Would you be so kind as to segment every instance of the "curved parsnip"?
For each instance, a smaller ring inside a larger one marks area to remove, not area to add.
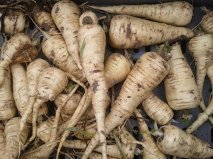
[[[136,108],[143,100],[149,96],[149,92],[153,90],[163,79],[167,74],[169,70],[169,66],[166,61],[161,58],[160,56],[155,53],[151,52],[143,54],[133,68],[129,74],[123,85],[119,94],[119,95],[114,103],[114,104],[111,111],[106,118],[105,122],[106,128],[106,136],[110,132],[116,127],[122,124],[125,120],[129,118]],[[90,154],[97,145],[99,141],[99,135],[97,132],[91,140],[85,151],[84,156],[83,154],[82,159],[84,159],[88,158]]]
[[[24,13],[20,10],[10,9],[8,9],[5,14],[4,16],[3,14],[4,19],[3,17],[3,22],[1,26],[1,30],[5,33],[10,34],[14,34],[19,33],[24,31],[26,23],[26,17]]]
[[[201,26],[204,31],[205,32],[211,34],[213,34],[213,11],[212,11],[208,13],[202,18],[201,25]]]
[[[28,36],[23,33],[19,33],[17,34],[16,34],[9,40],[4,43],[4,46],[2,50],[2,59],[0,62],[0,87],[4,82],[5,78],[5,74],[8,68],[11,63],[21,63],[30,62],[36,57],[38,53],[36,48],[32,45],[32,42]]]
[[[86,23],[84,25],[84,19],[89,19],[89,17],[88,12],[82,14],[83,18],[81,19],[83,24],[80,28],[79,33],[79,44],[81,52],[81,55],[83,70],[87,79],[89,83],[92,88],[92,104],[97,124],[97,130],[99,134],[100,138],[100,142],[103,147],[102,153],[103,155],[103,159],[106,159],[106,138],[104,134],[105,134],[105,110],[108,104],[109,104],[108,99],[109,101],[107,83],[104,70],[104,62],[106,42],[106,38],[105,33],[102,27],[99,25],[93,22],[91,17],[91,22],[90,24]]]
[[[178,45],[177,43],[172,46],[172,50],[170,52],[170,57],[168,61],[169,65],[170,65],[170,69],[169,73],[164,80],[166,98],[169,105],[172,109],[177,110],[188,109],[196,107],[199,105],[200,101],[199,93],[198,88],[196,84],[194,76],[190,67],[182,53],[179,43]]]
[[[152,4],[132,5],[126,5],[106,6],[89,6],[93,8],[115,14],[122,14],[134,16],[138,17],[142,17],[147,19],[151,19],[151,20],[169,24],[178,26],[182,26],[186,25],[191,21],[193,13],[193,7],[190,3],[182,1],[183,2],[171,2],[156,4]]]
[[[13,118],[15,116],[17,111],[15,105],[12,92],[11,79],[10,71],[7,71],[5,75],[5,81],[1,87],[0,85],[0,120],[7,120]]]
[[[30,127],[29,126],[25,126],[19,138],[18,134],[19,136],[19,131],[21,118],[20,117],[16,117],[11,119],[6,123],[4,132],[5,132],[6,139],[5,154],[4,158],[16,159],[17,158],[19,153],[22,150],[22,146],[21,148],[19,141],[24,144],[27,140],[30,131]]]
[[[174,114],[171,108],[164,102],[153,93],[150,96],[142,102],[143,108],[146,113],[148,116],[159,124],[161,125],[165,125],[166,124],[173,118]]]
[[[188,134],[179,128],[175,126],[171,125],[166,125],[161,128],[163,132],[163,136],[159,137],[157,143],[158,147],[162,152],[166,154],[183,158],[208,158],[213,156],[213,150],[209,144],[199,139],[192,135]]]
[[[154,22],[134,17],[125,15],[115,15],[111,20],[110,24],[109,35],[110,43],[112,47],[122,49],[135,48],[139,48],[143,46],[145,46],[162,43],[166,41],[170,41],[175,39],[184,37],[185,38],[190,38],[194,36],[193,32],[189,29],[182,27],[177,27],[161,23]]]
[[[60,31],[66,43],[68,51],[72,57],[74,61],[77,65],[79,69],[82,69],[79,52],[78,38],[77,37],[80,26],[79,24],[80,10],[78,6],[72,1],[63,0],[56,3],[54,5],[51,12],[52,17],[56,25]]]

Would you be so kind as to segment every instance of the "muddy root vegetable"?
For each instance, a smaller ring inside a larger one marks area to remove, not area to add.
[[[202,96],[204,82],[207,71],[207,70],[208,65],[212,62],[213,50],[213,35],[209,34],[208,34],[200,36],[196,37],[195,37],[190,40],[188,44],[189,50],[193,57],[194,57],[196,64],[196,80],[198,87],[200,95],[201,100],[200,105],[201,109],[204,111],[206,108],[205,104],[203,100],[203,94]],[[213,119],[211,117],[210,119],[211,123],[213,123]]]
[[[212,98],[208,106],[205,111],[198,115],[197,119],[193,122],[195,123],[191,123],[193,124],[187,128],[186,131],[187,133],[191,133],[193,132],[205,122],[213,113],[213,101]],[[211,82],[212,87],[213,85],[213,62],[209,67],[208,65],[207,74]]]
[[[0,62],[0,86],[4,83],[5,77],[5,73],[11,63],[21,63],[30,62],[36,57],[38,53],[36,48],[32,45],[32,42],[28,36],[22,33],[17,33],[19,34],[15,34],[11,39],[6,42],[5,42],[4,46],[2,50],[2,59]]]
[[[5,150],[5,146],[6,142],[5,137],[4,128],[1,124],[0,133],[0,156],[4,156]]]
[[[154,22],[134,17],[125,15],[117,15],[112,18],[110,24],[109,35],[110,43],[112,47],[122,49],[135,48],[139,48],[143,46],[145,46],[162,43],[166,41],[170,41],[179,38],[190,38],[194,36],[192,31],[186,28],[182,27],[177,27],[168,25],[161,23]]]
[[[171,2],[158,4],[136,5],[126,5],[106,6],[89,6],[93,8],[115,14],[122,14],[145,18],[160,22],[178,26],[182,26],[186,25],[191,21],[193,13],[193,7],[190,3],[182,1],[183,2]]]
[[[149,92],[153,90],[163,79],[167,74],[169,70],[169,66],[165,60],[155,53],[151,52],[143,54],[133,68],[127,77],[115,102],[111,111],[108,115],[105,120],[106,130],[106,135],[116,127],[120,125],[127,119],[128,119],[135,110],[140,103],[149,95]],[[82,159],[84,159],[88,158],[93,149],[96,147],[99,142],[99,136],[97,132],[92,139],[87,147],[83,156]]]
[[[188,158],[205,158],[212,157],[213,155],[213,150],[209,144],[199,139],[192,135],[188,134],[179,128],[175,126],[171,125],[167,125],[162,127],[163,136],[159,137],[157,143],[159,149],[166,154],[175,156],[179,157]]]
[[[33,18],[37,25],[49,35],[51,36],[57,34],[59,34],[59,31],[58,31],[56,26],[52,18],[50,13],[47,12],[42,10],[37,6],[36,5],[33,9],[32,13],[31,13]]]
[[[143,108],[146,113],[148,116],[159,124],[161,125],[165,125],[166,124],[173,118],[174,114],[172,110],[168,105],[168,104],[164,102],[158,97],[153,93],[146,99],[142,102]]]
[[[0,85],[0,120],[7,120],[13,118],[16,114],[17,111],[15,105],[12,92],[11,79],[10,71],[8,70],[5,75],[5,81],[1,87]]]
[[[23,115],[22,116],[20,127],[20,133],[24,127],[26,123],[29,119],[33,109],[33,104],[35,103],[38,87],[38,81],[40,74],[41,76],[42,71],[51,66],[44,60],[39,58],[35,60],[28,65],[26,75],[27,73],[28,86],[28,90],[29,102],[23,107],[26,107],[27,108]],[[31,120],[32,122],[32,119]]]
[[[168,103],[171,108],[175,110],[188,109],[196,107],[199,105],[200,100],[198,88],[196,84],[194,76],[190,67],[182,53],[180,46],[178,43],[177,43],[172,46],[170,53],[170,57],[168,61],[168,62],[170,66],[170,71],[168,75],[166,77],[164,81],[166,98]]]
[[[140,112],[137,110],[136,109],[135,114],[136,115],[139,125],[139,129],[141,134],[143,138],[143,141],[142,142],[146,145],[148,145],[148,147],[146,147],[150,149],[146,150],[148,149],[145,149],[142,151],[142,155],[144,159],[166,159],[166,156],[158,149],[157,145],[154,140],[144,119]]]
[[[66,43],[68,50],[74,61],[77,65],[79,69],[83,69],[82,68],[80,60],[78,40],[77,35],[78,37],[78,32],[80,27],[79,23],[80,11],[79,7],[72,1],[60,1],[56,3],[55,4],[52,9],[51,14],[54,21],[57,27],[60,31]]]
[[[84,24],[83,22],[90,18],[87,14],[88,12],[82,14],[83,18],[81,19],[83,24],[80,28],[79,33],[79,44],[81,52],[81,55],[83,70],[87,79],[89,83],[92,88],[92,104],[97,124],[97,130],[100,136],[100,142],[103,147],[102,153],[104,158],[106,159],[106,146],[105,127],[104,121],[105,119],[105,108],[107,107],[109,98],[108,95],[108,90],[107,83],[104,70],[104,59],[105,55],[106,39],[105,33],[101,26],[93,22],[91,17],[91,22],[89,25],[88,23]],[[95,43],[93,42],[96,41]]]
[[[205,33],[213,34],[213,11],[212,11],[208,13],[202,18],[201,26]]]
[[[77,66],[71,55],[69,54],[67,46],[62,36],[60,35],[56,35],[49,38],[44,42],[42,46],[42,50],[47,57],[58,67],[62,70],[66,72],[70,75],[72,75],[78,79],[82,81],[84,77],[83,78],[83,73]]]
[[[18,157],[19,153],[22,149],[22,144],[20,148],[20,145],[19,140],[21,143],[25,143],[26,142],[30,131],[30,127],[29,126],[25,126],[20,136],[21,137],[18,137],[20,124],[21,119],[20,117],[16,117],[11,119],[6,123],[4,132],[5,132],[6,139],[5,154],[5,158],[9,158],[14,159]]]
[[[29,139],[27,144],[26,145],[32,141],[35,138],[37,130],[37,126],[36,122],[39,108],[44,102],[51,101],[55,100],[56,96],[60,94],[65,88],[68,83],[67,74],[62,71],[58,69],[53,67],[49,67],[43,71],[39,77],[38,82],[36,100],[33,106],[33,116],[32,123],[33,129],[31,138]]]
[[[10,34],[14,34],[19,33],[24,31],[26,22],[26,17],[24,13],[20,10],[18,10],[10,9],[6,11],[5,15],[3,15],[3,20],[2,18],[3,22],[1,24],[1,30],[5,33]]]

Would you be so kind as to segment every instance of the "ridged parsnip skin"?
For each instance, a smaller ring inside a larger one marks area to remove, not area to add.
[[[186,25],[191,21],[193,13],[193,7],[190,3],[182,1],[183,2],[172,2],[156,4],[151,4],[135,5],[131,5],[101,6],[91,6],[92,8],[97,9],[111,13],[116,14],[122,14],[146,18],[152,20],[169,24],[178,26],[182,26]]]
[[[17,109],[22,117],[27,108],[29,97],[28,82],[25,68],[20,64],[14,64],[12,65],[11,66],[11,70],[13,81],[13,95]]]
[[[60,115],[63,121],[64,122],[68,121],[75,111],[78,106],[81,99],[82,95],[78,93],[74,94],[73,95],[67,102],[63,107],[61,111],[61,115]],[[59,94],[56,98],[54,102],[57,107],[60,107],[66,100],[68,96],[68,94]]]
[[[134,17],[126,15],[115,15],[111,20],[110,24],[109,35],[110,43],[112,47],[121,49],[136,48],[141,48],[139,47],[162,43],[166,41],[169,41],[182,37],[190,38],[194,36],[193,32],[190,30],[186,28],[182,27],[177,27],[161,23],[149,21],[147,20]]]
[[[60,31],[66,43],[68,50],[68,51],[77,65],[80,69],[82,68],[80,60],[79,49],[78,40],[77,35],[78,37],[78,32],[80,27],[79,20],[80,14],[80,10],[78,6],[72,1],[66,0],[56,2],[52,9],[51,14],[54,21],[57,27]]]
[[[38,53],[36,48],[32,45],[32,41],[30,40],[29,36],[23,33],[20,33],[16,34],[9,40],[4,43],[4,47],[2,49],[2,59],[0,62],[0,87],[4,82],[5,72],[11,63],[21,63],[30,62],[36,57]]]
[[[20,142],[24,144],[27,140],[30,131],[30,127],[29,126],[25,126],[23,131],[20,136],[19,141],[18,138],[19,130],[21,118],[19,117],[15,117],[11,119],[6,123],[4,133],[5,131],[6,140],[6,144],[5,149],[6,149],[4,158],[11,159],[16,159],[18,157],[19,153],[22,149]]]
[[[36,5],[33,9],[32,14],[34,20],[38,26],[42,29],[49,35],[59,34],[59,31],[58,31],[56,26],[52,18],[51,14],[47,12],[42,10],[37,6]]]
[[[20,127],[20,131],[22,131],[23,128],[27,121],[32,120],[31,114],[33,109],[33,105],[36,99],[37,92],[38,86],[38,79],[41,74],[42,71],[49,67],[50,67],[49,63],[44,60],[40,58],[37,58],[37,59],[31,62],[27,67],[27,72],[26,70],[28,85],[28,91],[29,99],[28,103],[26,103],[25,107],[27,107],[26,111],[25,112],[22,116]],[[42,109],[46,107],[47,106],[42,106],[41,110]]]
[[[0,120],[7,120],[13,118],[16,114],[17,111],[15,105],[12,92],[11,80],[11,76],[10,71],[7,71],[5,75],[5,81],[1,87],[0,85]]]
[[[172,110],[168,105],[168,104],[163,101],[153,93],[150,96],[142,102],[143,108],[146,113],[148,116],[159,124],[161,125],[165,125],[166,124],[173,118],[174,114]]]
[[[213,101],[212,98],[208,106],[205,111],[198,115],[197,119],[193,122],[193,124],[189,126],[186,130],[187,133],[191,133],[193,132],[205,122],[213,113]],[[211,82],[211,86],[213,86],[213,63],[212,63],[208,66],[207,73],[207,74]]]
[[[192,135],[188,134],[179,128],[175,126],[171,125],[166,125],[161,128],[163,132],[163,136],[159,138],[157,144],[160,150],[166,154],[179,157],[188,158],[205,158],[212,157],[213,155],[213,150],[209,144],[199,139]]]
[[[105,63],[105,74],[107,82],[108,88],[110,88],[116,84],[122,81],[126,78],[132,67],[130,61],[122,55],[118,53],[112,53],[107,59]]]
[[[202,91],[205,78],[207,71],[207,66],[212,62],[213,48],[213,35],[211,34],[206,34],[201,36],[195,37],[193,38],[189,41],[188,46],[190,52],[194,58],[196,63],[196,80],[200,94],[201,100],[202,98],[200,105],[203,111],[207,108],[206,107],[203,101]],[[213,119],[211,119],[212,124],[213,123]]]
[[[45,121],[41,123],[38,127],[37,132],[37,137],[45,143],[47,143],[49,141],[51,132],[52,131],[52,127],[54,119],[54,116],[49,117],[46,121]]]
[[[143,138],[142,142],[143,142],[144,146],[145,144],[146,146],[142,151],[142,153],[143,159],[166,159],[166,157],[158,148],[156,143],[155,142],[143,117],[140,113],[140,112],[136,110],[135,113],[136,116],[138,121],[139,126],[139,130]]]
[[[5,138],[4,128],[1,124],[0,133],[0,156],[4,156],[5,150],[6,139]]]
[[[20,10],[11,9],[7,10],[5,15],[4,16],[2,25],[3,29],[2,29],[4,33],[10,34],[14,34],[19,33],[24,31],[26,23],[26,18],[25,14]]]
[[[83,72],[78,68],[71,55],[69,54],[67,45],[66,44],[62,36],[60,35],[57,35],[53,36],[48,39],[43,43],[42,48],[43,53],[58,67],[62,70],[74,76],[78,79],[84,80],[83,79]]]
[[[107,81],[105,76],[104,63],[105,52],[106,42],[106,38],[105,33],[103,29],[100,25],[96,24],[87,24],[89,25],[84,25],[80,28],[78,36],[79,38],[79,45],[81,49],[82,47],[81,57],[82,65],[84,73],[92,89],[92,104],[97,124],[97,130],[100,136],[100,141],[101,145],[106,145],[105,128],[104,119],[105,121],[105,110],[109,102]],[[104,155],[104,153],[106,152],[102,151]]]
[[[116,127],[120,125],[127,119],[128,119],[135,110],[138,105],[149,95],[149,92],[153,90],[163,79],[167,74],[169,70],[169,66],[166,61],[157,54],[152,52],[150,52],[143,55],[142,55],[133,68],[127,77],[116,100],[115,101],[110,113],[108,115],[105,120],[106,130],[106,136],[110,132]],[[99,136],[97,132],[92,139],[87,147],[83,156],[82,159],[86,159],[99,142]]]
[[[170,69],[169,73],[164,80],[166,98],[169,105],[172,109],[177,110],[188,109],[196,107],[199,105],[200,101],[199,93],[198,88],[196,84],[194,76],[190,67],[182,53],[180,46],[178,43],[177,43],[172,46],[172,50],[170,52],[170,59],[168,60],[169,66],[170,64]]]
[[[201,26],[205,33],[213,34],[213,11],[212,11],[208,13],[202,18]]]

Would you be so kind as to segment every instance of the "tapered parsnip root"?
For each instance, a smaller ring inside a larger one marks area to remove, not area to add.
[[[108,115],[105,121],[106,129],[106,135],[116,127],[122,124],[125,120],[129,118],[136,108],[143,100],[149,96],[149,92],[153,90],[163,79],[167,74],[169,70],[169,67],[167,63],[160,56],[155,53],[151,52],[150,52],[141,56],[129,74],[123,85],[119,94],[119,95],[114,103],[114,104],[111,111]],[[82,159],[86,159],[97,145],[99,142],[99,136],[97,132],[94,137],[91,140],[82,158]]]
[[[1,125],[0,132],[0,156],[4,156],[5,150],[6,139],[5,138],[4,127],[5,126]]]
[[[1,87],[0,85],[0,120],[6,120],[10,119],[14,117],[17,111],[16,110],[16,109],[13,97],[11,85],[11,78],[10,71],[8,70],[5,75],[5,81]]]
[[[19,34],[15,34],[11,39],[6,42],[5,42],[4,46],[2,50],[2,59],[0,62],[0,86],[4,83],[5,77],[5,73],[7,70],[7,69],[11,63],[19,63],[30,62],[36,57],[38,53],[36,48],[32,45],[32,42],[28,36],[22,33],[17,33]]]
[[[212,11],[208,13],[202,18],[201,26],[204,31],[205,32],[211,34],[213,34],[213,11]]]
[[[112,18],[110,23],[109,36],[111,46],[117,48],[123,49],[134,48],[139,48],[143,46],[145,46],[162,43],[166,41],[170,41],[179,38],[189,38],[193,37],[193,32],[190,30],[186,28],[182,27],[177,27],[164,24],[150,21],[125,15],[117,15]]]
[[[27,68],[27,74],[28,86],[28,90],[29,102],[23,107],[26,107],[27,108],[23,115],[22,116],[20,127],[20,132],[21,132],[25,125],[27,121],[32,120],[30,116],[30,115],[32,112],[34,103],[36,99],[38,87],[38,79],[42,72],[42,71],[51,66],[45,60],[38,58],[29,64]]]
[[[189,133],[192,133],[193,132],[205,122],[208,118],[208,117],[212,116],[213,112],[213,101],[212,98],[208,106],[205,111],[198,115],[198,117],[191,126],[188,127],[186,131]],[[207,73],[208,76],[211,82],[212,87],[213,85],[213,64],[212,62],[210,66],[208,66]]]
[[[172,110],[168,105],[168,104],[164,102],[158,97],[153,93],[146,99],[142,102],[143,108],[146,113],[148,116],[159,124],[161,125],[165,125],[166,124],[173,118],[174,114]]]
[[[6,123],[5,128],[5,130],[4,130],[6,138],[5,155],[4,157],[14,159],[18,157],[19,153],[22,149],[22,145],[20,145],[19,141],[24,144],[27,140],[30,131],[30,127],[29,126],[25,126],[19,138],[18,138],[20,123],[21,119],[20,117],[16,117],[11,119]]]
[[[68,83],[67,75],[62,71],[58,69],[53,67],[49,67],[43,71],[39,77],[38,81],[37,94],[35,103],[33,106],[33,117],[32,121],[33,129],[31,138],[29,139],[27,144],[26,145],[32,141],[35,138],[37,130],[36,120],[37,120],[38,111],[40,107],[44,102],[51,101],[55,100],[56,96],[60,94],[65,88]]]
[[[198,87],[200,93],[201,103],[200,101],[200,106],[203,111],[206,109],[205,102],[204,104],[202,93],[204,81],[207,71],[207,66],[212,62],[213,50],[213,35],[209,34],[208,34],[200,36],[196,37],[195,37],[189,41],[188,47],[190,52],[194,58],[196,62],[197,67],[196,74],[196,79]],[[210,119],[211,123],[213,123],[213,119]]]
[[[20,10],[10,9],[8,9],[5,14],[4,16],[3,14],[1,21],[4,21],[2,22],[1,23],[1,31],[3,31],[5,33],[10,34],[14,34],[19,33],[24,31],[26,23],[26,17],[24,13]]]
[[[64,122],[68,121],[75,111],[78,106],[81,99],[82,95],[78,93],[74,94],[73,95],[67,102],[63,107],[61,111],[61,115],[60,115],[63,122]],[[66,100],[68,96],[68,94],[61,94],[57,96],[55,101],[54,102],[57,107],[61,107]]]
[[[90,7],[111,13],[116,14],[122,14],[134,16],[141,17],[149,19],[156,21],[170,24],[179,26],[183,26],[188,24],[191,21],[193,13],[193,7],[190,3],[182,1],[183,2],[171,2],[158,4],[136,5],[132,5],[104,6],[90,6]]]
[[[102,153],[103,155],[103,159],[106,159],[106,146],[105,127],[104,121],[105,119],[105,109],[109,103],[108,90],[107,83],[104,70],[104,62],[106,42],[106,38],[105,33],[102,27],[97,24],[94,23],[92,19],[88,13],[92,13],[90,12],[86,12],[81,15],[85,17],[81,19],[83,21],[80,23],[85,24],[84,25],[80,27],[79,34],[79,44],[81,52],[81,55],[83,70],[87,79],[89,83],[92,88],[92,104],[97,124],[97,130],[100,136],[100,142],[103,147]],[[84,23],[85,19],[90,19],[90,23]]]
[[[148,147],[142,151],[142,155],[144,159],[166,159],[166,157],[158,148],[153,138],[143,117],[139,111],[137,110],[136,109],[135,114],[136,115],[139,125],[139,129],[141,134],[143,138],[143,141],[142,142],[146,145],[148,145]],[[147,149],[148,148],[150,149]]]
[[[175,110],[188,109],[196,107],[199,105],[200,101],[199,93],[198,88],[196,84],[194,76],[190,67],[182,53],[180,46],[178,43],[177,43],[172,46],[170,53],[170,57],[168,60],[168,62],[171,68],[169,73],[166,77],[164,81],[166,97],[168,103],[171,108]]]
[[[159,137],[158,140],[157,144],[160,150],[166,154],[175,156],[179,157],[188,158],[205,158],[212,157],[213,155],[213,150],[209,144],[199,139],[192,135],[188,134],[179,128],[175,126],[171,125],[167,125],[162,127],[163,136]]]
[[[47,34],[53,36],[51,35],[59,34],[59,31],[58,31],[56,26],[52,18],[50,13],[47,12],[42,10],[37,6],[36,5],[33,9],[32,13],[31,13],[34,20],[39,27],[47,33]]]
[[[78,68],[73,59],[71,55],[69,54],[67,46],[62,36],[60,35],[56,35],[49,38],[44,42],[42,46],[42,50],[47,57],[58,67],[62,70],[66,72],[70,75],[72,75],[78,79],[82,81],[83,81],[83,72]]]
[[[80,25],[79,24],[80,10],[78,6],[72,1],[68,1],[66,0],[62,1],[56,2],[52,9],[51,14],[54,21],[56,25],[60,31],[66,43],[68,50],[74,61],[77,65],[79,69],[82,69],[81,63],[80,61],[79,48],[77,35],[79,30]]]

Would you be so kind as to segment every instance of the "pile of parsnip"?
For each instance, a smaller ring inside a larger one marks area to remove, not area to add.
[[[208,103],[204,103],[202,91],[205,79],[207,75],[213,86],[213,12],[208,10],[197,27],[202,28],[202,33],[198,34],[186,27],[191,21],[193,14],[193,6],[187,2],[182,1],[157,4],[102,6],[78,5],[69,0],[63,0],[52,3],[48,6],[42,5],[36,1],[29,2],[25,1],[12,2],[1,6],[2,10],[0,27],[4,41],[1,45],[0,74],[0,159],[47,159],[51,157],[60,158],[61,153],[71,158],[94,159],[133,159],[135,155],[141,155],[143,159],[166,159],[169,155],[181,158],[208,158],[213,156],[213,148],[205,141],[196,137],[192,133],[208,120],[213,124],[213,99]],[[185,111],[200,106],[202,112],[185,131],[172,124],[175,112]],[[130,58],[129,49],[137,49],[155,44],[157,48],[155,52],[147,52],[140,56],[136,62]],[[184,56],[180,46],[182,39],[186,43],[190,53],[196,63],[196,74],[195,77],[188,62]],[[134,118],[138,125],[139,133],[142,138],[135,138],[127,125],[130,118]],[[157,96],[154,91],[158,85],[164,82],[166,101]],[[33,32],[29,30],[29,23],[36,27]],[[153,124],[154,129],[150,129],[147,121]]]

